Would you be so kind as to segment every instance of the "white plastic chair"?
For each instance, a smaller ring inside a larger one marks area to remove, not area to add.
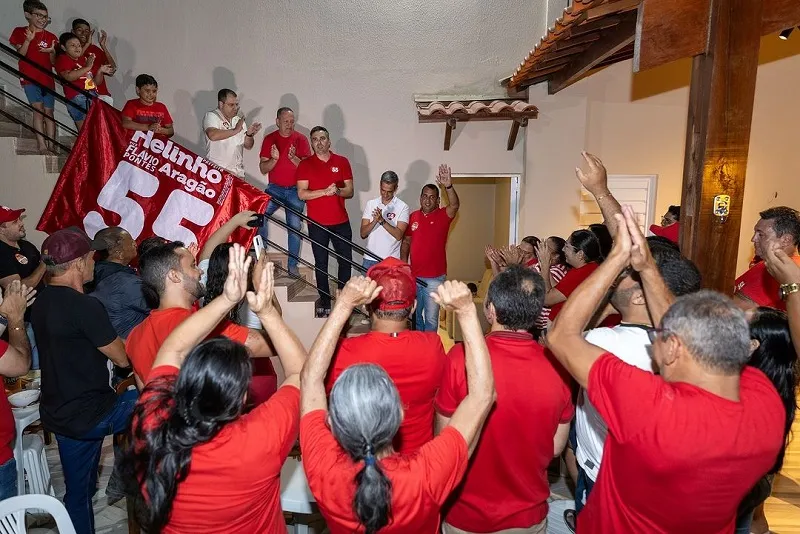
[[[45,494],[54,496],[55,494],[52,484],[43,441],[39,435],[35,434],[28,434],[23,436],[23,458],[24,470],[27,476],[29,493],[34,494]]]
[[[25,526],[25,511],[33,509],[43,509],[54,518],[59,534],[76,534],[74,527],[63,504],[52,496],[31,494],[13,497],[0,501],[0,534],[23,534],[27,532]]]

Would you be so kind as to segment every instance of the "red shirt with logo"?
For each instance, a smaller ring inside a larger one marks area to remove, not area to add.
[[[445,207],[439,207],[427,215],[420,210],[414,211],[409,218],[409,223],[405,235],[411,238],[410,253],[410,264],[414,277],[433,278],[446,275],[447,269],[446,244],[450,226],[453,220],[448,214]]]
[[[786,311],[786,303],[780,299],[779,292],[780,285],[769,273],[766,267],[766,263],[763,260],[752,267],[735,280],[735,285],[734,292],[739,294],[749,299],[759,306],[766,306],[775,308]],[[794,256],[793,260],[800,266],[800,256]]]
[[[592,274],[592,273],[600,264],[592,262],[586,264],[582,267],[570,269],[555,287],[558,291],[568,298],[581,283]],[[551,321],[555,319],[566,301],[563,301],[552,306],[549,318]]]
[[[569,423],[574,415],[570,389],[543,348],[528,333],[494,332],[485,337],[491,360],[498,400],[487,419],[463,482],[452,496],[445,521],[454,527],[472,532],[492,532],[515,528],[526,528],[540,523],[546,518],[550,493],[547,470],[554,453],[553,439],[559,425]],[[436,411],[447,417],[451,417],[468,392],[463,343],[458,343],[449,351],[446,371],[436,398]]]
[[[110,63],[106,54],[101,48],[94,44],[90,44],[85,53],[84,60],[88,57],[89,54],[95,54],[95,59],[91,71],[96,83],[96,90],[99,95],[110,96],[110,94],[105,78],[109,75],[104,75],[102,83],[97,83],[98,76],[97,75],[101,66]]]
[[[642,533],[729,534],[733,532],[738,508],[744,497],[761,477],[772,468],[784,438],[785,410],[773,385],[763,372],[748,366],[741,373],[739,402],[722,398],[696,386],[680,382],[667,382],[661,377],[634,367],[607,353],[594,362],[589,375],[587,392],[592,403],[608,426],[601,467],[597,481],[579,520],[579,534]]]
[[[52,66],[50,53],[41,52],[40,48],[50,48],[54,43],[58,47],[58,37],[49,31],[43,30],[38,30],[34,38],[30,43],[25,57],[48,72],[52,72]],[[54,79],[41,71],[27,62],[20,60],[18,70],[23,74],[29,77],[41,85],[48,88],[53,89],[55,85]],[[21,46],[25,43],[27,26],[18,27],[13,30],[9,39],[9,43],[15,48]],[[24,78],[20,78],[21,85],[27,85],[32,83]]]
[[[296,176],[298,181],[307,181],[309,190],[322,190],[333,184],[340,188],[344,188],[346,180],[353,180],[352,170],[349,161],[344,157],[331,152],[328,161],[321,160],[316,154],[302,161],[298,166]],[[348,222],[348,216],[345,206],[345,199],[337,194],[306,201],[308,217],[323,225],[330,226]]]
[[[271,149],[274,144],[279,152],[279,157],[274,168],[268,173],[269,183],[285,187],[291,187],[296,186],[297,179],[296,175],[298,168],[289,158],[289,150],[293,145],[295,148],[295,156],[302,160],[311,156],[312,154],[308,140],[305,136],[296,131],[292,131],[288,137],[283,137],[277,129],[264,137],[261,148],[260,157],[271,158]]]
[[[453,489],[461,480],[467,467],[468,455],[467,444],[462,435],[452,427],[448,427],[411,456],[397,453],[377,461],[381,468],[392,484],[390,524],[380,530],[380,534],[439,534],[441,507]],[[300,424],[300,440],[304,467],[310,489],[325,519],[331,534],[362,534],[365,530],[356,517],[353,508],[356,474],[363,469],[363,461],[354,462],[338,443],[326,423],[327,410],[317,410],[302,416]]]
[[[127,101],[121,112],[123,117],[127,117],[137,123],[151,125],[149,124],[159,123],[163,126],[169,126],[173,124],[173,120],[166,106],[160,102],[155,102],[151,105],[143,104],[139,98]]]
[[[13,445],[16,433],[15,426],[15,422],[10,404],[5,394],[0,397],[0,465],[4,464],[13,457]],[[7,342],[0,340],[0,358],[6,355],[9,347]]]
[[[87,91],[93,91],[97,89],[94,80],[92,72],[88,71],[84,75],[68,84],[63,85],[64,96],[69,100],[71,100],[80,94],[79,89]],[[57,73],[62,76],[67,72],[78,70],[82,69],[86,67],[86,56],[74,59],[65,53],[57,55],[55,67]]]
[[[385,370],[396,386],[404,407],[404,418],[394,442],[394,449],[401,453],[412,453],[433,438],[434,398],[442,380],[446,357],[441,340],[437,333],[411,331],[407,330],[394,335],[372,331],[364,335],[341,340],[337,350],[326,381],[326,389],[329,394],[336,380],[347,367],[360,363],[375,363]]]

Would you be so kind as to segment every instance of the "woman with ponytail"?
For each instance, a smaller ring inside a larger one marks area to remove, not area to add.
[[[226,338],[215,338],[203,341],[245,296],[250,259],[242,247],[234,244],[229,253],[228,274],[221,294],[177,326],[162,344],[133,414],[131,444],[124,457],[125,478],[132,486],[130,493],[142,502],[144,528],[151,533],[286,533],[286,528],[280,506],[280,470],[297,437],[299,420],[299,374],[305,359],[305,350],[272,305],[273,281],[272,264],[268,264],[255,282],[256,292],[246,292],[250,309],[257,314],[279,353],[287,378],[277,393],[248,414],[243,413],[251,378],[250,358],[246,346]]]
[[[468,459],[475,446],[487,415],[494,401],[494,386],[490,360],[470,290],[464,283],[445,281],[432,296],[438,304],[455,312],[463,331],[469,392],[442,433],[410,455],[397,454],[391,446],[403,418],[402,404],[395,385],[383,369],[375,364],[358,364],[347,368],[335,382],[330,395],[330,408],[327,403],[324,382],[341,330],[355,308],[379,298],[396,301],[398,287],[379,287],[370,278],[356,277],[347,283],[314,344],[301,376],[301,414],[300,437],[303,462],[310,488],[332,534],[358,533],[371,534],[434,534],[439,532],[440,509],[448,495],[464,476]],[[399,285],[384,277],[381,281],[385,285]]]

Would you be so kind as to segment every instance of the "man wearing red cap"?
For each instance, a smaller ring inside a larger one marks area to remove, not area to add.
[[[128,391],[118,397],[111,385],[111,363],[124,368],[129,365],[123,342],[117,335],[101,302],[83,292],[84,283],[93,279],[94,245],[85,233],[76,227],[53,232],[42,244],[42,255],[50,276],[49,283],[38,295],[31,312],[31,322],[39,344],[42,370],[41,420],[47,430],[55,433],[64,474],[66,489],[64,503],[77,532],[81,534],[94,533],[92,498],[96,490],[99,461],[104,437],[126,428],[137,397],[137,391]]]
[[[412,331],[408,329],[408,319],[416,304],[416,285],[410,266],[394,258],[389,258],[369,268],[366,275],[383,288],[380,294],[369,306],[371,314],[371,332],[361,336],[343,339],[339,344],[326,383],[326,389],[329,394],[336,380],[347,367],[360,363],[373,363],[382,366],[396,386],[405,410],[404,418],[394,442],[395,451],[411,454],[433,438],[434,398],[442,379],[445,363],[445,354],[440,338],[436,333]]]
[[[538,273],[518,265],[511,265],[492,280],[488,290],[484,311],[491,326],[486,342],[492,362],[497,400],[485,423],[479,443],[461,486],[451,497],[450,507],[446,511],[442,532],[448,534],[516,532],[528,534],[545,534],[550,492],[546,471],[553,458],[560,455],[567,441],[570,423],[574,414],[570,389],[550,359],[529,332],[538,317],[544,302],[544,281]],[[440,431],[446,427],[450,418],[467,393],[464,345],[459,343],[449,351],[444,377],[435,400],[437,415],[436,428]]]
[[[18,280],[27,287],[41,290],[44,285],[42,280],[45,273],[45,267],[40,258],[40,254],[35,245],[24,239],[26,237],[24,209],[14,209],[4,206],[0,206],[0,288],[5,289],[13,280]],[[25,315],[26,329],[31,344],[32,358],[32,369],[39,369],[39,362],[38,351],[33,332],[30,326],[30,312],[26,311]]]

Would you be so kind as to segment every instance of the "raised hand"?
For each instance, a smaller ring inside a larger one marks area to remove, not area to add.
[[[22,322],[27,305],[26,297],[29,289],[18,280],[13,280],[6,288],[5,293],[0,304],[0,316],[4,317],[10,322]]]
[[[499,268],[505,266],[504,260],[497,249],[491,245],[487,245],[485,248],[485,255],[490,262],[494,265]]]
[[[49,47],[40,47],[40,52],[48,54],[54,54],[58,45],[58,41],[54,40]]]
[[[199,250],[199,246],[196,242],[192,242],[185,247],[192,255],[192,256],[196,258],[198,254]]]
[[[100,72],[107,75],[113,75],[115,71],[115,69],[109,64],[104,64],[99,68],[98,72]]]
[[[27,307],[32,306],[36,299],[37,291],[35,288],[22,285],[22,292],[26,299],[26,303]]]
[[[87,55],[86,66],[90,68],[93,66],[95,59],[96,59],[95,54],[91,53]]]
[[[607,178],[607,172],[601,160],[597,157],[583,150],[582,155],[584,162],[588,166],[588,171],[584,172],[580,167],[576,167],[576,175],[583,186],[591,193],[596,196],[604,193],[608,191]]]
[[[471,310],[475,310],[472,293],[465,283],[458,281],[452,281],[446,280],[437,288],[437,292],[431,292],[430,294],[434,301],[447,310],[459,313]]]
[[[362,276],[358,276],[350,279],[342,290],[337,299],[337,303],[340,302],[352,309],[370,303],[377,297],[382,289],[375,281],[367,277]]]
[[[274,283],[274,263],[266,261],[265,253],[257,262],[253,274],[253,284],[255,291],[248,291],[246,295],[250,310],[258,315],[263,315],[269,313],[274,309],[273,305]]]
[[[245,122],[243,118],[239,117],[239,119],[237,122],[236,126],[234,127],[234,131],[238,133],[242,131],[244,127]]]
[[[377,207],[373,210],[372,216],[372,220],[375,222],[380,222],[383,218],[382,212],[381,208]]]
[[[101,47],[105,49],[107,45],[107,33],[103,30],[101,30],[99,34],[99,38],[98,40]]]
[[[262,126],[263,125],[259,122],[254,122],[248,129],[246,133],[251,136],[253,136],[261,130]]]
[[[255,211],[245,210],[238,213],[231,218],[231,221],[236,223],[240,227],[246,229],[252,229],[247,224],[257,215]]]
[[[30,29],[31,28],[26,28],[25,31],[25,36],[26,42],[30,43],[32,41],[35,39],[36,32],[35,31]]]
[[[229,252],[228,275],[225,282],[223,290],[223,296],[232,305],[239,303],[246,294],[249,268],[252,259],[241,245],[235,243],[231,248]]]
[[[451,170],[449,166],[445,164],[440,164],[436,178],[436,182],[440,185],[446,188],[452,186],[452,179]]]
[[[783,284],[800,283],[800,268],[780,247],[777,246],[767,249],[764,260],[768,271],[779,284]]]
[[[296,149],[295,145],[291,145],[288,152],[288,156],[290,159],[295,157],[296,153]]]
[[[509,245],[501,248],[499,252],[505,261],[506,265],[515,264],[522,264],[523,254],[521,250],[518,246],[514,245]]]
[[[635,214],[631,206],[627,205],[622,207],[624,220],[627,232],[618,228],[610,256],[614,256],[614,249],[618,248],[616,242],[618,235],[627,233],[628,235],[624,242],[621,244],[622,248],[621,252],[629,255],[631,266],[638,272],[656,266],[650,251],[649,246],[638,225]],[[619,213],[615,217],[618,223],[622,223],[619,218]],[[624,248],[629,245],[629,250],[625,252]]]
[[[552,263],[552,254],[549,248],[548,248],[546,240],[540,242],[535,248],[535,254],[539,262],[542,273],[547,273]]]
[[[92,43],[95,33],[95,29],[93,28],[91,28],[89,32],[88,41],[88,43]]]
[[[274,143],[271,148],[270,154],[270,158],[273,160],[278,160],[280,155],[279,151],[276,145]]]

